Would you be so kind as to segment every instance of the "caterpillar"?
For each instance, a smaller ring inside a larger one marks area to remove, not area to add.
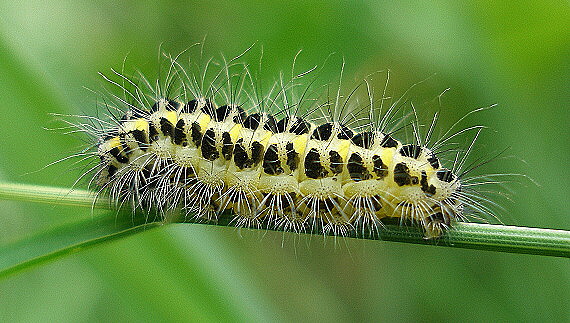
[[[165,77],[152,82],[142,75],[131,77],[113,70],[115,79],[101,74],[110,84],[119,88],[123,94],[109,93],[101,105],[106,112],[104,117],[83,116],[83,122],[69,124],[91,136],[89,147],[76,155],[92,163],[80,178],[88,177],[90,186],[97,185],[97,193],[109,195],[117,208],[126,207],[147,212],[155,210],[160,217],[176,209],[194,220],[214,221],[228,213],[234,224],[241,227],[265,227],[294,232],[314,231],[332,235],[373,234],[381,230],[385,219],[396,218],[403,225],[416,225],[422,227],[426,238],[437,238],[456,221],[463,221],[478,214],[493,215],[484,195],[474,189],[482,184],[464,176],[466,159],[482,127],[475,126],[455,131],[451,129],[435,142],[430,142],[438,117],[433,117],[425,136],[421,135],[415,107],[406,111],[406,102],[400,98],[384,108],[386,85],[378,100],[373,85],[366,80],[346,95],[341,94],[341,84],[331,93],[331,85],[315,86],[315,78],[305,81],[313,73],[318,73],[317,66],[295,74],[295,61],[290,78],[282,74],[265,90],[249,64],[240,61],[243,54],[231,59],[190,61],[185,67],[179,57],[166,56]],[[454,138],[469,131],[475,132],[474,138],[467,148],[446,159],[440,157]],[[399,141],[397,134],[411,129],[414,136],[411,142]]]

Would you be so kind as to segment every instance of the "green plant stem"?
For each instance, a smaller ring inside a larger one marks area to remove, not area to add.
[[[439,239],[425,240],[421,229],[405,226],[387,224],[385,228],[381,230],[379,235],[367,237],[363,239],[373,239],[409,243],[495,251],[514,253],[542,255],[570,258],[570,231],[533,228],[512,226],[465,223],[457,223]],[[98,201],[94,203],[92,193],[81,190],[70,191],[66,189],[29,185],[0,183],[0,198],[54,204],[72,205],[76,206],[109,208],[111,204],[105,197],[100,197]],[[93,239],[77,244],[74,248],[96,243],[99,239]],[[216,225],[230,225],[229,218],[217,220]],[[136,232],[127,230],[115,233],[119,237]]]
[[[74,190],[52,187],[33,185],[14,183],[4,183],[0,182],[0,199],[11,200],[45,203],[49,204],[73,206],[88,207],[108,209],[110,208],[109,200],[104,197],[99,198],[95,201],[95,193],[83,190]]]

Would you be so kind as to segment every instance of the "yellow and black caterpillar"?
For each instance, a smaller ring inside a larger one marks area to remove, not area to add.
[[[166,84],[154,86],[141,77],[145,90],[133,80],[117,73],[126,83],[134,86],[134,90],[126,90],[126,86],[113,82],[125,91],[125,97],[114,96],[114,104],[105,103],[112,121],[95,118],[101,127],[75,125],[96,137],[96,150],[86,153],[97,155],[100,161],[86,173],[96,173],[92,180],[99,186],[99,192],[107,192],[119,207],[126,205],[134,209],[158,210],[160,214],[173,209],[183,209],[189,216],[212,220],[229,210],[236,225],[251,227],[263,226],[298,232],[316,228],[326,234],[345,235],[350,232],[374,232],[381,229],[383,218],[399,218],[402,223],[421,224],[427,238],[437,237],[455,221],[464,219],[465,207],[490,215],[489,209],[481,202],[484,198],[469,188],[474,184],[460,174],[466,156],[457,156],[448,169],[436,154],[451,138],[467,130],[481,130],[478,126],[459,131],[440,140],[428,148],[417,135],[417,128],[414,123],[414,143],[402,143],[386,130],[386,120],[374,121],[379,115],[371,95],[365,103],[353,99],[351,111],[366,110],[369,114],[363,125],[352,127],[339,116],[352,97],[343,98],[338,94],[333,102],[307,99],[307,87],[297,100],[292,99],[290,87],[281,82],[268,94],[259,99],[254,90],[246,91],[243,81],[250,72],[241,65],[226,63],[209,83],[200,81],[184,72],[171,72],[180,65],[173,60]],[[300,106],[308,101],[311,108],[304,115],[299,114]],[[311,111],[321,111],[321,118],[306,118]],[[236,66],[242,66],[238,74],[229,71]]]

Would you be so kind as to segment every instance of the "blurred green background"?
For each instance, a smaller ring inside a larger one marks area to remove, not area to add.
[[[295,52],[303,48],[303,61],[318,65],[333,51],[346,59],[345,83],[378,70],[392,70],[391,88],[398,94],[435,73],[423,86],[434,97],[448,87],[452,88],[443,99],[444,117],[451,122],[474,108],[498,103],[498,108],[473,116],[470,124],[484,124],[492,128],[481,140],[476,158],[510,147],[505,157],[491,164],[484,171],[522,173],[534,178],[540,187],[526,181],[509,187],[515,192],[501,217],[506,224],[570,229],[569,198],[570,7],[568,1],[414,1],[399,3],[372,1],[317,2],[311,1],[214,1],[89,1],[85,0],[31,1],[3,1],[0,5],[0,180],[69,187],[79,174],[66,163],[35,172],[45,165],[75,151],[81,142],[58,132],[43,130],[58,125],[48,113],[94,113],[97,96],[84,88],[99,90],[103,83],[96,72],[109,72],[127,57],[127,65],[154,72],[160,45],[174,54],[207,36],[206,54],[234,56],[255,42],[264,48],[264,69],[269,74],[289,69]],[[570,321],[570,269],[567,259],[408,245],[396,243],[306,237],[195,225],[181,225],[155,229],[70,256],[0,281],[0,321],[73,321],[254,320],[415,321],[450,320]],[[39,233],[92,216],[89,210],[0,200],[0,246],[6,246]]]

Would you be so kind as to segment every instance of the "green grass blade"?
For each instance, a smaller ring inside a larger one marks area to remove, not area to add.
[[[163,226],[163,222],[143,223],[147,220],[142,216],[134,216],[129,212],[101,211],[96,209],[90,218],[83,216],[75,222],[53,228],[0,247],[0,281],[76,253],[97,247],[97,252],[87,259],[103,258],[102,262],[94,261],[93,266],[104,267],[99,269],[106,278],[113,281],[132,303],[143,305],[156,318],[171,320],[184,317],[207,321],[235,321],[243,319],[249,321],[265,321],[277,315],[269,304],[265,304],[262,297],[256,294],[255,289],[246,289],[247,274],[237,275],[240,270],[239,264],[231,261],[222,256],[224,252],[216,253],[217,263],[210,262],[212,255],[202,251],[201,255],[188,254],[169,234],[151,229]],[[14,185],[0,185],[0,197],[17,200],[30,201],[54,204],[81,206],[87,208],[92,207],[93,197],[89,192],[81,191],[69,192],[69,190],[38,186]],[[211,281],[211,273],[217,269],[220,261],[225,263],[226,268],[233,268],[229,271],[222,270],[225,281]],[[196,245],[198,250],[202,250],[209,241],[204,235],[196,234],[189,238],[202,242]],[[146,239],[123,239],[119,248],[109,244],[145,231]],[[163,296],[166,301],[159,301],[146,304],[147,295],[157,293]],[[94,205],[100,208],[108,208],[108,201],[104,199]],[[228,288],[238,292],[248,297],[235,298]],[[142,270],[130,271],[142,262],[145,264]],[[136,285],[138,292],[129,295],[130,287]],[[134,252],[118,251],[114,248],[130,249]],[[153,252],[141,253],[139,248]],[[264,310],[256,310],[261,303]],[[168,300],[177,300],[173,305]],[[108,270],[106,266],[111,266],[114,270]],[[170,303],[165,308],[164,303]],[[211,244],[207,249],[212,250]]]
[[[107,234],[101,234],[102,223],[99,221],[84,221],[43,233],[6,246],[0,249],[1,266],[0,273],[0,280],[4,279],[12,275],[58,259],[84,250],[88,248],[100,245],[106,243],[146,230],[159,226],[161,223],[154,222],[135,226]],[[23,260],[23,256],[29,256],[34,254],[38,246],[45,245],[52,248],[60,244],[58,241],[53,241],[52,236],[59,240],[65,240],[69,242],[66,246],[46,253]],[[75,244],[74,240],[82,240]],[[108,228],[108,225],[103,225],[104,228]],[[92,238],[88,236],[97,236]],[[108,218],[113,219],[110,215]]]

